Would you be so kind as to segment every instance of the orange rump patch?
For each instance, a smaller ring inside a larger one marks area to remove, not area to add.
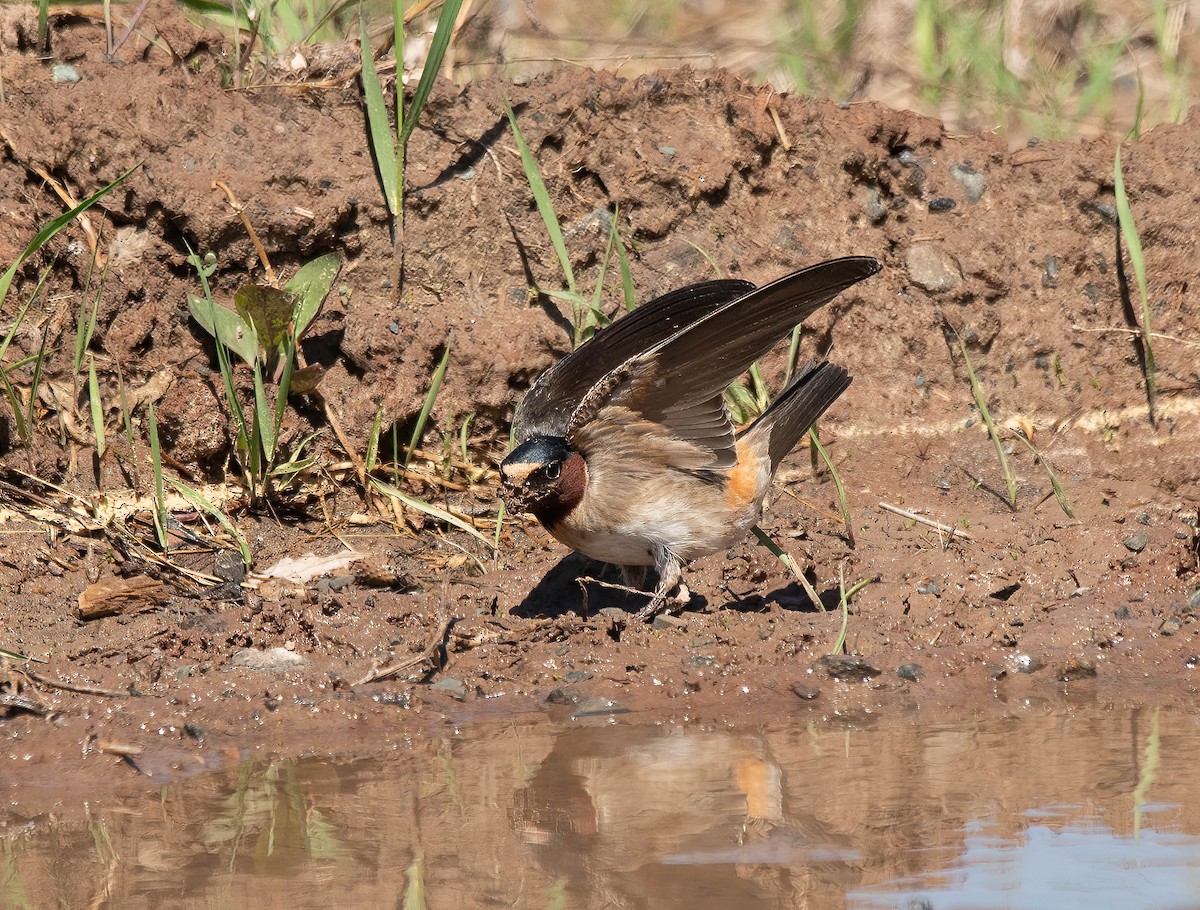
[[[745,440],[739,440],[736,445],[737,463],[727,476],[726,501],[730,508],[737,511],[745,509],[756,497],[758,492],[760,471],[760,458]]]

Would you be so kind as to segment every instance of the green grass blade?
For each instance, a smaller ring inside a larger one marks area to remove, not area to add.
[[[1060,507],[1069,518],[1075,519],[1075,515],[1071,506],[1069,499],[1056,474],[1040,450],[1022,432],[1018,431],[1014,434],[1029,450],[1033,455],[1037,463],[1041,465],[1046,472],[1056,499]]]
[[[397,218],[401,210],[398,190],[397,149],[393,136],[381,85],[374,62],[373,51],[368,35],[365,16],[360,16],[361,30],[361,67],[360,80],[363,92],[372,155],[376,166],[387,207],[393,218]]]
[[[277,438],[276,431],[276,424],[273,418],[273,411],[268,404],[262,366],[256,363],[254,370],[254,410],[252,421],[258,432],[263,458],[259,465],[267,472],[274,463]]]
[[[279,23],[283,28],[284,34],[289,44],[300,45],[307,31],[289,0],[282,0],[271,7],[278,17]]]
[[[88,387],[90,409],[93,425],[98,459],[103,459],[106,449],[103,409],[97,374],[95,368],[94,359],[89,358]]]
[[[798,361],[802,331],[802,324],[797,324],[792,331],[785,370],[784,382],[785,388],[795,373],[798,366]]]
[[[248,485],[252,492],[256,490],[259,468],[255,430],[247,422],[236,392],[232,365],[226,345],[221,342],[222,337],[213,332],[218,361],[226,403],[234,422],[236,435],[235,448],[243,458],[243,469],[247,474]],[[215,304],[208,279],[215,269],[215,265],[206,266],[195,252],[188,246],[188,261],[196,269],[203,292],[203,300],[193,307],[193,297],[189,294],[189,309],[194,317],[203,324],[199,314],[206,314],[214,329],[221,324],[219,310],[229,313],[240,321],[248,338],[253,338],[253,354],[248,362],[252,363],[257,359],[258,343],[253,328],[237,314]]]
[[[232,5],[226,0],[180,0],[181,5],[196,14],[211,20],[220,28],[231,30],[235,29],[248,32],[252,31],[253,23],[237,3]]]
[[[843,653],[848,629],[848,616],[849,598],[845,587],[844,572],[844,563],[839,563],[839,602],[842,620],[838,637],[830,653],[836,655]]]
[[[370,478],[370,482],[382,493],[397,500],[404,505],[411,507],[440,521],[460,529],[478,539],[486,545],[492,547],[492,542],[469,523],[449,512],[415,497],[410,496],[394,486],[376,478]]]
[[[593,336],[597,329],[608,325],[612,322],[602,310],[604,284],[615,243],[619,242],[617,238],[616,225],[615,219],[611,226],[605,250],[601,261],[596,285],[591,299],[587,306],[587,311],[581,331],[577,321],[575,346]]]
[[[632,312],[636,307],[635,290],[628,258],[623,241],[618,230],[616,247],[621,276],[624,304],[627,312]],[[613,217],[614,231],[618,222],[619,210],[614,210]]]
[[[172,478],[167,478],[174,489],[185,499],[195,507],[208,513],[214,517],[236,542],[244,564],[248,569],[252,564],[252,553],[246,538],[222,510],[205,497],[197,490],[187,484]]]
[[[821,600],[819,595],[795,563],[794,559],[785,551],[764,531],[756,524],[751,530],[760,544],[766,548],[789,569],[813,604],[822,612],[827,612],[826,608]]]
[[[148,405],[148,423],[154,490],[154,505],[153,516],[155,529],[159,545],[163,552],[168,552],[167,524],[160,443],[154,406],[152,400]]]
[[[708,251],[690,240],[684,240],[691,246],[700,253],[714,272],[718,279],[724,279],[726,276],[723,270],[714,258]]]
[[[18,313],[9,330],[0,342],[0,358],[3,358],[15,334],[18,330],[35,298],[31,296]]]
[[[461,5],[463,0],[445,0],[442,7],[419,82],[409,105],[405,112],[403,125],[398,132],[400,137],[400,147],[405,148],[431,92],[450,42]]]
[[[403,465],[407,468],[411,460],[412,456],[424,433],[426,424],[432,410],[448,367],[451,350],[449,338],[446,343],[443,356],[431,379],[430,386],[414,427],[405,455]]]
[[[36,407],[46,353],[47,333],[43,333],[38,353],[33,365],[33,369],[27,415],[27,423],[29,432],[31,435],[35,424]]]
[[[31,445],[31,436],[25,418],[20,399],[10,381],[8,377],[8,371],[0,365],[0,378],[13,415],[19,437],[26,446]]]
[[[506,101],[505,108],[518,149],[527,181],[533,194],[540,214],[563,271],[566,283],[570,293],[577,294],[575,279],[558,218],[554,210],[552,202],[535,160],[521,132],[514,112],[510,104]]]
[[[9,289],[17,271],[23,263],[77,217],[114,189],[123,183],[142,164],[140,163],[125,172],[109,184],[71,209],[54,218],[39,231],[13,264],[0,277],[0,308],[1,310]]]
[[[825,464],[834,482],[838,495],[841,514],[843,519],[848,542],[851,548],[856,547],[852,518],[842,480],[832,460],[820,440],[818,427],[814,426],[809,431],[810,442]]]
[[[282,373],[276,391],[276,397],[273,430],[273,438],[277,440],[281,432],[289,393],[291,380],[296,360],[296,337],[293,326],[289,326],[286,333]]]
[[[464,463],[470,463],[468,441],[469,443],[469,432],[470,426],[475,416],[473,412],[467,415],[460,428],[459,439],[459,452]]]
[[[364,463],[364,470],[366,474],[370,474],[375,466],[378,454],[382,423],[383,407],[381,403],[376,410],[367,442]]]
[[[1152,333],[1144,256],[1138,232],[1132,215],[1123,175],[1119,145],[1115,154],[1114,176],[1114,188],[1119,225],[1134,272],[1140,298],[1142,319],[1141,340],[1145,353],[1145,377],[1148,398],[1152,413],[1156,391],[1156,365],[1151,341]]]
[[[37,0],[37,48],[41,54],[47,54],[49,51],[49,29],[48,24],[49,0]]]
[[[853,585],[848,591],[845,587],[844,574],[844,562],[839,565],[839,597],[842,616],[842,623],[838,638],[833,649],[830,653],[836,655],[844,652],[848,627],[848,610],[851,599],[862,589],[878,580],[880,576],[876,575],[862,580]]]
[[[1015,479],[1004,450],[1003,442],[989,410],[981,387],[970,360],[966,345],[958,334],[954,332],[966,367],[973,396],[982,419],[988,431],[1006,480],[1009,505],[1015,509],[1017,496]]]

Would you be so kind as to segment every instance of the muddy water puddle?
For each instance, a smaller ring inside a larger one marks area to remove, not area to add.
[[[1200,740],[1198,718],[1175,710],[1025,706],[991,713],[935,717],[920,711],[765,722],[755,726],[643,722],[625,717],[477,722],[438,731],[399,727],[361,757],[273,761],[225,753],[225,768],[171,781],[156,791],[118,801],[99,794],[89,805],[29,819],[10,813],[0,831],[0,907],[516,907],[1177,908],[1200,907],[1200,779],[1193,773]]]

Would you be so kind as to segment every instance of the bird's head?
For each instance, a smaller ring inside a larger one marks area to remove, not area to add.
[[[566,514],[576,505],[582,495],[587,476],[582,457],[570,447],[565,439],[555,436],[535,436],[514,449],[499,466],[502,485],[500,495],[509,513],[533,512],[545,523]]]

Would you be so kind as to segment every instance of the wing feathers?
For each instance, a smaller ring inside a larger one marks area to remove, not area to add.
[[[722,400],[725,388],[797,324],[848,287],[878,272],[882,265],[871,257],[850,257],[828,261],[790,274],[759,289],[739,281],[717,281],[688,287],[659,298],[614,323],[557,364],[534,384],[513,421],[518,443],[539,433],[595,442],[587,424],[612,408],[665,428],[675,438],[710,454],[709,468],[729,467],[736,463],[735,437]],[[817,417],[844,388],[840,379],[818,367],[811,376],[824,393],[813,405]],[[801,393],[793,386],[784,394],[794,398]],[[807,405],[795,413],[799,420],[808,413]],[[785,423],[789,411],[775,413]]]
[[[724,279],[690,285],[663,295],[643,305],[599,332],[589,341],[559,361],[537,380],[518,408],[513,423],[515,437],[518,443],[536,435],[565,436],[573,414],[594,387],[613,371],[724,305],[754,290],[754,284],[743,280]]]

